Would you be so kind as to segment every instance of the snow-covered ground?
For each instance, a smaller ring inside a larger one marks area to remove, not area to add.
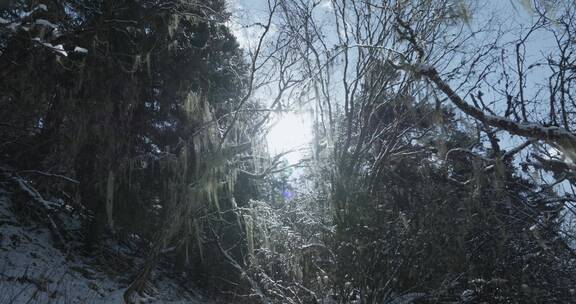
[[[0,303],[5,304],[52,303],[91,303],[95,304],[106,303],[123,303],[122,296],[125,289],[129,282],[130,274],[120,275],[100,269],[96,258],[81,255],[72,250],[67,253],[55,247],[53,243],[50,230],[33,222],[23,223],[12,210],[13,206],[6,191],[0,189]],[[154,297],[143,298],[139,302],[146,303],[208,303],[199,297],[195,291],[189,288],[185,289],[173,280],[158,274],[154,279],[153,285],[156,290]],[[124,250],[120,246],[111,250]]]

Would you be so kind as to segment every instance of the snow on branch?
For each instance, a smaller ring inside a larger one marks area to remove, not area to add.
[[[427,66],[424,68],[417,66],[410,69],[426,77],[432,82],[450,99],[453,104],[465,113],[485,123],[490,126],[504,130],[514,135],[546,141],[552,141],[564,147],[569,148],[576,147],[576,135],[563,128],[554,126],[548,127],[538,123],[522,122],[517,122],[503,117],[492,115],[488,115],[478,108],[469,104],[452,89],[449,84],[444,81],[440,76],[438,72],[435,68]]]
[[[77,46],[74,48],[74,52],[76,53],[87,54],[88,52],[88,50],[87,49],[82,47]]]
[[[34,23],[40,26],[41,26],[52,29],[56,29],[58,27],[55,24],[45,19],[36,19]]]
[[[11,21],[0,17],[0,25],[5,29],[15,33],[22,31],[28,32],[35,27],[39,27],[51,30],[55,30],[51,33],[54,37],[62,35],[58,31],[58,26],[49,20],[41,18],[30,20],[30,18],[35,12],[42,11],[48,11],[48,7],[44,4],[40,4],[30,11],[21,13],[15,21]],[[49,42],[49,40],[44,37],[34,37],[30,39],[45,48],[61,56],[67,57],[68,53],[62,44],[55,45]],[[84,55],[88,53],[87,49],[76,45],[72,52]]]
[[[68,56],[68,54],[65,50],[63,45],[62,44],[54,45],[48,42],[43,42],[40,38],[36,37],[31,40],[38,43],[48,49],[54,52],[59,55],[66,57]]]
[[[44,4],[40,4],[38,5],[30,11],[28,12],[24,12],[20,14],[21,19],[22,18],[25,18],[30,16],[36,12],[37,11],[43,11],[47,12],[48,11],[48,7]]]

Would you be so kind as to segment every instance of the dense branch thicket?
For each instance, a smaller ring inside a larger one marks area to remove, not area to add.
[[[272,286],[270,296],[281,302],[303,303],[330,298],[339,303],[486,302],[492,303],[571,302],[574,262],[573,231],[569,223],[573,213],[573,137],[568,117],[571,68],[558,66],[556,62],[571,62],[570,44],[573,4],[564,1],[555,6],[545,0],[524,4],[537,20],[532,28],[509,41],[501,42],[502,36],[516,37],[517,33],[503,29],[503,24],[488,18],[484,29],[474,30],[470,15],[484,8],[471,6],[465,1],[342,1],[330,1],[328,6],[312,1],[281,1],[279,37],[300,60],[297,69],[303,76],[301,92],[314,101],[317,127],[313,158],[316,162],[306,178],[317,181],[315,189],[299,198],[300,207],[293,207],[295,213],[306,207],[315,218],[305,230],[302,221],[278,220],[275,225],[301,231],[291,247],[282,239],[271,245],[264,231],[262,249],[269,254],[257,264],[266,277],[282,287]],[[528,39],[537,30],[554,36],[560,52],[553,50],[540,61],[527,55]],[[552,71],[543,84],[532,75],[534,68],[550,66]],[[276,275],[277,270],[266,268],[272,263],[282,263],[289,279]],[[487,101],[487,89],[493,90],[496,101]],[[519,137],[505,140],[502,130]],[[527,81],[539,89],[528,90]]]

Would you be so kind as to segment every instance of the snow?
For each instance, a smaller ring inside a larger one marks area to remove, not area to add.
[[[537,131],[538,133],[545,134],[555,135],[560,137],[564,137],[576,142],[576,135],[573,133],[563,128],[552,126],[548,127],[541,124],[536,123],[518,122],[502,117],[490,115],[485,115],[486,121],[499,121],[507,124],[508,125],[513,125],[522,131],[526,132]]]
[[[98,301],[118,287],[105,280],[89,280],[76,270],[86,268],[77,261],[67,259],[66,255],[51,245],[50,230],[35,226],[23,226],[18,223],[17,218],[8,207],[8,200],[4,192],[0,198],[0,222],[2,226],[0,234],[0,303],[46,303],[53,301],[68,299],[70,303],[83,303],[89,301],[95,303],[112,303]]]
[[[57,26],[49,21],[45,19],[37,19],[36,21],[35,19],[35,24],[49,28],[50,28],[54,29],[58,27]]]
[[[63,45],[62,44],[56,45],[51,45],[53,44],[46,42],[42,42],[39,37],[38,39],[36,36],[36,38],[32,38],[32,41],[34,41],[38,42],[42,45],[57,53],[58,54],[66,57],[68,54],[64,49]]]
[[[130,273],[123,278],[101,270],[96,257],[86,257],[74,253],[73,249],[66,252],[54,247],[50,230],[38,224],[32,223],[23,224],[12,210],[12,204],[7,193],[0,187],[0,303],[22,304],[27,303],[90,303],[94,304],[115,303],[123,303],[123,296]],[[155,288],[158,292],[155,297],[148,296],[137,299],[141,303],[205,303],[193,289],[191,293],[185,291],[173,280],[162,276],[153,282]],[[79,229],[80,223],[70,217],[67,224],[72,228]],[[37,191],[31,190],[31,195],[36,195]],[[72,247],[78,244],[66,244]],[[127,250],[121,248],[117,250]]]
[[[473,290],[467,289],[461,294],[461,298],[463,302],[467,303],[473,301],[475,297],[475,293]]]
[[[7,24],[11,23],[10,21],[0,17],[0,24]]]
[[[21,23],[17,22],[13,22],[15,23],[11,23],[6,26],[9,30],[14,31],[14,32],[17,31],[18,27],[20,27]]]
[[[35,201],[43,205],[44,208],[48,210],[54,210],[57,208],[57,204],[53,202],[45,200],[38,192],[27,184],[23,179],[18,178],[14,179],[17,181],[21,189],[26,192],[33,198],[35,199]]]
[[[39,43],[43,46],[55,52],[60,55],[64,56],[68,56],[68,52],[65,50],[63,45],[62,44],[54,45],[48,42],[43,42],[40,38],[36,37],[31,39],[31,40]],[[74,52],[82,53],[86,53],[89,52],[85,49],[80,47],[75,47]]]
[[[87,54],[88,52],[88,50],[84,48],[77,46],[74,48],[74,52],[83,54]]]
[[[31,16],[34,12],[39,11],[48,11],[48,7],[47,6],[43,4],[39,4],[39,5],[35,7],[35,8],[28,12],[24,12],[20,14],[21,19],[22,18],[25,18]]]

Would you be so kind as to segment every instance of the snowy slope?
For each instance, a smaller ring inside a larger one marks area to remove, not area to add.
[[[129,274],[121,275],[102,270],[98,263],[96,258],[83,256],[70,250],[68,254],[55,247],[51,238],[50,230],[35,223],[22,223],[13,211],[13,207],[8,194],[0,188],[0,304],[55,303],[123,303],[122,295],[129,281]],[[208,303],[201,301],[194,291],[182,288],[178,283],[164,275],[158,275],[154,279],[155,296],[139,301],[145,303]],[[120,245],[110,250],[123,250]]]

